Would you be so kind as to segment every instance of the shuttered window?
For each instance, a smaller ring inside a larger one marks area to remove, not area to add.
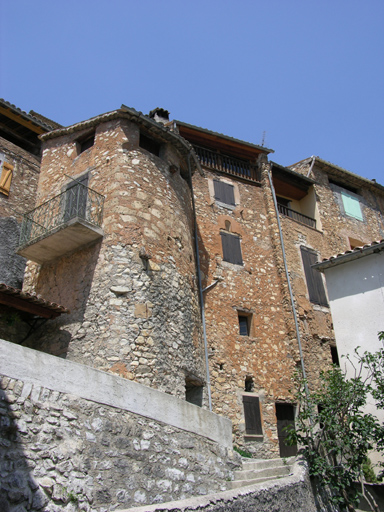
[[[255,396],[244,395],[243,398],[244,413],[245,419],[245,428],[246,434],[251,435],[263,435],[260,410],[259,397]]]
[[[227,262],[239,265],[243,265],[240,241],[240,237],[236,235],[225,232],[221,232],[222,245],[223,253],[223,260]]]
[[[6,162],[4,162],[3,167],[1,172],[0,183],[0,192],[8,196],[12,179],[13,167],[12,165]]]
[[[358,199],[350,194],[349,194],[344,191],[341,192],[341,197],[342,199],[345,212],[346,215],[350,216],[362,221],[364,220],[361,209],[360,203]]]
[[[326,295],[322,278],[320,272],[311,268],[311,265],[317,263],[318,256],[316,252],[312,250],[305,247],[301,247],[301,253],[305,274],[307,285],[310,301],[316,304],[324,306],[328,306]]]
[[[214,192],[215,200],[222,203],[233,206],[236,206],[235,202],[234,193],[234,186],[224,182],[217,180],[213,180],[214,186]]]

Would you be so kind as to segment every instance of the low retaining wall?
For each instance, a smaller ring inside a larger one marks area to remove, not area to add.
[[[309,479],[304,466],[296,462],[292,468],[292,475],[278,480],[256,484],[234,490],[217,493],[211,495],[166,503],[159,505],[142,506],[128,509],[120,512],[191,512],[195,511],[210,512],[313,512],[327,509],[317,508]]]
[[[79,510],[103,512],[146,503],[162,502],[215,492],[224,489],[239,459],[231,450],[231,426],[230,421],[179,399],[113,375],[0,340],[0,373],[1,377],[0,416],[0,467],[1,483],[0,508],[3,512],[16,506],[18,511],[41,510],[52,512]]]

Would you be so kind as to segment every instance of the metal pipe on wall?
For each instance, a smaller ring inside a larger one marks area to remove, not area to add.
[[[212,411],[212,405],[211,390],[209,369],[208,352],[208,348],[206,332],[205,310],[203,292],[201,279],[200,266],[199,249],[198,245],[197,226],[196,214],[194,196],[192,181],[192,177],[190,161],[190,153],[188,153],[188,159],[187,157],[190,184],[191,190],[192,204],[194,224],[195,252],[196,250],[196,264],[197,268],[198,284],[201,311],[203,330],[205,357],[206,370],[207,388],[209,404],[209,410]]]

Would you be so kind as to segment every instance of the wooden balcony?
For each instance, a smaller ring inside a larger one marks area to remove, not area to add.
[[[240,159],[222,154],[199,146],[193,145],[195,151],[199,159],[201,165],[226,174],[260,183],[261,175],[257,165],[253,164],[249,161]]]

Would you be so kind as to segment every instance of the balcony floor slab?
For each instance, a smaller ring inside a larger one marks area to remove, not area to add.
[[[17,249],[17,254],[35,262],[41,264],[49,262],[77,249],[79,249],[93,242],[102,237],[104,233],[102,229],[93,225],[82,219],[75,218],[60,226],[25,245],[21,246]]]

